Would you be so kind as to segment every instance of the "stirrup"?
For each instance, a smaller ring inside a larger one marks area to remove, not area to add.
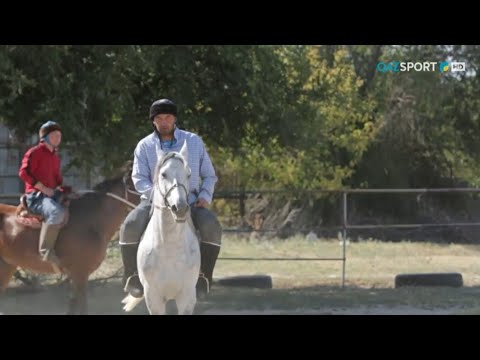
[[[128,293],[132,296],[137,298],[141,298],[143,295],[143,286],[140,281],[138,274],[134,274],[127,278],[126,283],[123,291]]]
[[[210,284],[208,278],[207,279],[203,273],[200,273],[197,281],[196,288],[197,296],[202,297],[206,296],[209,293],[210,289]]]

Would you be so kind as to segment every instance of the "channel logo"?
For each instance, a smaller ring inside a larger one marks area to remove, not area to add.
[[[441,72],[447,72],[449,69],[449,63],[447,62],[441,62],[439,66],[440,73]]]
[[[466,66],[465,62],[452,62],[451,65],[451,71],[454,72],[462,71],[466,71]]]
[[[409,72],[413,71],[418,72],[434,72],[438,71],[444,73],[451,71],[452,72],[466,71],[466,66],[465,62],[452,62],[450,63],[446,61],[440,62],[408,62],[392,61],[387,63],[383,62],[377,63],[376,70],[383,73],[390,72],[394,73],[401,72]]]

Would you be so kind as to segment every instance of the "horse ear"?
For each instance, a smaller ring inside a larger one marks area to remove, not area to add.
[[[185,161],[189,162],[188,161],[188,151],[187,142],[185,141],[180,151],[180,154],[184,157]]]

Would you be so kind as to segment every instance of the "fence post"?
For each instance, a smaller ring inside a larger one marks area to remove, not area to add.
[[[245,197],[246,199],[245,193],[243,188],[240,192],[239,201],[239,210],[242,221],[244,221],[245,217]]]
[[[347,228],[347,192],[343,192],[342,194],[343,200],[343,222],[342,226],[343,230],[342,229],[343,251],[342,260],[343,264],[342,269],[342,290],[345,286],[345,280],[346,258],[346,250]]]

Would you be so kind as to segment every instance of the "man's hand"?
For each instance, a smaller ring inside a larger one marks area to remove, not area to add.
[[[54,189],[48,187],[44,187],[42,191],[44,194],[51,198],[52,197],[54,196]]]
[[[54,189],[48,187],[44,185],[40,182],[38,182],[35,186],[37,189],[41,191],[41,192],[49,197],[53,197],[54,193]]]
[[[60,186],[59,185],[58,190],[62,192],[63,194],[68,195],[73,192],[73,190],[71,186],[69,186],[63,185],[65,186]]]
[[[195,203],[195,207],[199,207],[206,208],[210,205],[208,203],[205,199],[201,198],[198,198]]]

